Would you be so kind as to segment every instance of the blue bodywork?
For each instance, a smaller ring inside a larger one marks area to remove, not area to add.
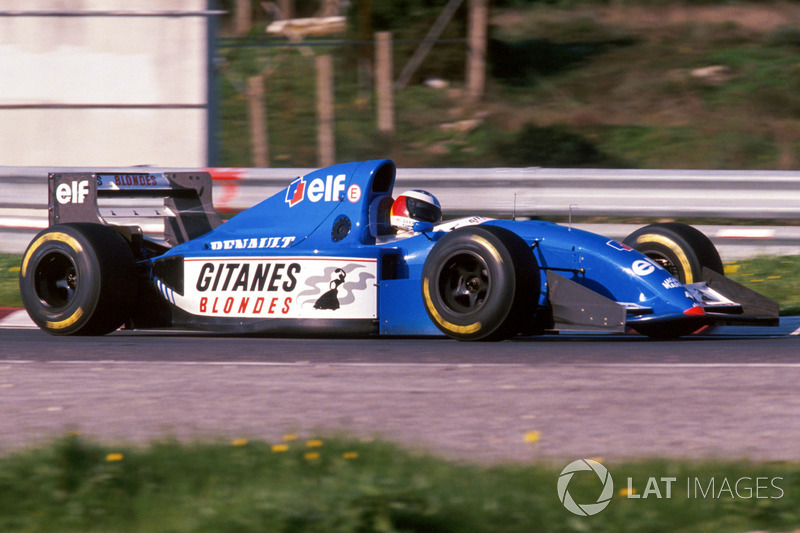
[[[698,301],[677,279],[648,257],[610,238],[547,222],[485,219],[481,217],[446,222],[423,232],[394,235],[388,227],[386,213],[394,188],[395,166],[389,159],[329,166],[293,180],[286,189],[234,217],[204,235],[176,246],[153,260],[153,281],[176,313],[175,323],[203,329],[330,334],[344,331],[355,334],[408,335],[441,335],[425,310],[420,286],[423,268],[431,249],[455,226],[483,225],[500,226],[521,237],[529,245],[542,273],[538,298],[530,301],[531,314],[549,314],[553,272],[625,308],[626,326],[650,322],[678,322],[691,319],[687,311],[699,307]],[[158,274],[171,268],[157,268],[158,264],[173,265],[171,275]]]

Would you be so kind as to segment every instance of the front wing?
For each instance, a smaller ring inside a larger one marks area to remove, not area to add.
[[[776,302],[708,268],[703,268],[704,281],[684,286],[698,304],[691,314],[660,316],[654,315],[651,309],[637,306],[633,307],[614,301],[552,271],[547,272],[550,305],[554,331],[590,331],[623,332],[627,326],[638,321],[645,321],[649,323],[691,321],[699,326],[708,325],[734,325],[777,326],[779,322],[779,307]]]

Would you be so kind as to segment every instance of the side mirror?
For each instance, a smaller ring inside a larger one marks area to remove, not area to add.
[[[427,222],[418,221],[413,223],[413,232],[421,232],[423,233],[432,231],[434,227],[433,223]]]

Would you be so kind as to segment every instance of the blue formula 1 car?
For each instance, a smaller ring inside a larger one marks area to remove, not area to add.
[[[42,329],[56,335],[104,334],[119,328],[167,328],[298,336],[443,335],[462,340],[492,340],[566,330],[622,332],[632,330],[653,337],[675,338],[715,324],[777,325],[778,305],[768,299],[724,277],[720,257],[709,239],[692,227],[675,223],[650,225],[633,233],[624,242],[547,222],[491,219],[479,216],[442,222],[440,205],[428,191],[407,191],[393,199],[395,165],[387,159],[331,166],[294,179],[286,189],[222,223],[211,205],[211,177],[202,172],[124,174],[104,173],[61,173],[49,175],[50,226],[31,241],[20,266],[20,289],[27,312]],[[134,219],[145,214],[163,221],[162,239],[147,237]],[[149,208],[130,205],[155,196],[161,203]],[[113,202],[120,196],[129,199],[129,206]]]

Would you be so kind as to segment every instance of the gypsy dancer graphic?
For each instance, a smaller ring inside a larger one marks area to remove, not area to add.
[[[365,266],[361,264],[350,263],[339,266],[330,265],[324,268],[322,274],[309,276],[304,283],[305,289],[297,295],[297,302],[305,309],[315,309],[321,313],[339,310],[352,313],[357,299],[367,297],[365,292],[370,288],[371,280],[375,280],[375,275],[364,270]]]
[[[334,278],[330,283],[330,290],[326,292],[318,299],[314,305],[314,309],[327,309],[334,310],[339,309],[340,305],[338,297],[338,288],[343,284],[347,274],[340,268],[336,268],[334,272]]]

